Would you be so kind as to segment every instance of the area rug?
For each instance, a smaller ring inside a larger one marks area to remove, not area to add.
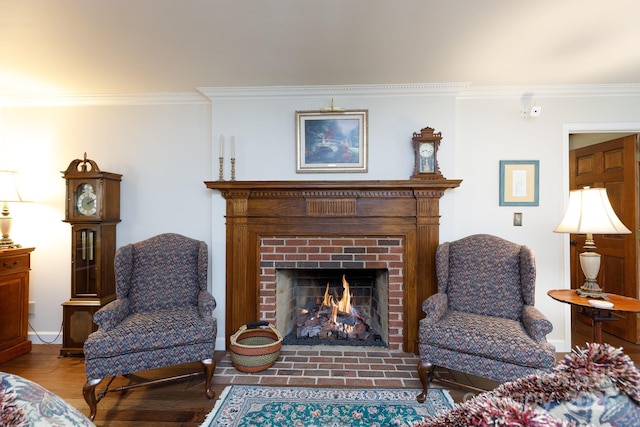
[[[376,427],[407,426],[428,416],[453,407],[453,401],[447,390],[433,388],[429,389],[427,399],[422,405],[416,401],[417,391],[410,389],[356,389],[292,387],[268,387],[233,385],[225,388],[211,413],[207,417],[202,427],[223,427],[231,426],[254,427]]]

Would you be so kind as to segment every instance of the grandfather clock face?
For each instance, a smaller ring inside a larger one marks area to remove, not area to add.
[[[103,189],[101,179],[77,178],[67,179],[67,195],[68,203],[66,211],[66,221],[71,222],[93,222],[102,220],[101,216],[103,208]]]
[[[80,216],[95,216],[98,210],[98,202],[95,187],[89,183],[82,183],[77,188],[75,192],[75,209]]]

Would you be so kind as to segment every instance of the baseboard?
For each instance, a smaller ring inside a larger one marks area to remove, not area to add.
[[[33,345],[50,344],[62,344],[62,336],[59,331],[51,332],[40,332],[36,333],[31,330],[28,334],[29,339],[31,340]]]
[[[566,353],[571,351],[571,341],[567,342],[566,340],[549,340],[550,343],[555,346],[556,352],[557,353]]]

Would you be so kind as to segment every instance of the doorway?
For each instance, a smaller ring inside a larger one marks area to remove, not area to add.
[[[572,190],[587,185],[607,188],[611,202],[619,217],[632,231],[632,235],[604,236],[595,236],[597,249],[603,256],[603,262],[598,281],[605,291],[637,298],[639,294],[638,263],[638,244],[635,233],[638,228],[638,162],[636,156],[638,148],[638,132],[640,126],[632,126],[626,129],[619,130],[609,129],[605,132],[597,132],[596,129],[571,132],[567,132],[568,146],[568,169],[567,173],[568,189]],[[622,315],[615,313],[617,321],[605,323],[604,330],[610,334],[635,344],[640,343],[640,324],[636,315]],[[578,260],[578,255],[581,251],[585,236],[571,235],[570,241],[568,271],[564,273],[570,280],[572,288],[580,287],[584,279]],[[585,345],[578,337],[586,328],[590,328],[590,320],[582,316],[574,309],[571,313],[571,322],[567,329],[571,337],[572,347]]]

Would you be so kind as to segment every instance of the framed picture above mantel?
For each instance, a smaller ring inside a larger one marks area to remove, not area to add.
[[[501,160],[500,163],[499,206],[539,206],[539,160]]]
[[[333,109],[326,111],[322,110],[314,111],[296,111],[296,173],[358,172],[367,172],[368,166],[367,136],[368,130],[368,110],[348,110]]]

